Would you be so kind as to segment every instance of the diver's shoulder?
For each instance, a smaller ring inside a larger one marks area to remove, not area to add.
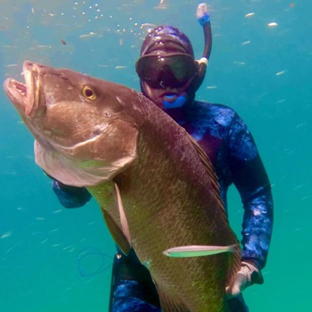
[[[194,104],[197,106],[208,109],[218,111],[227,112],[234,115],[236,113],[234,109],[226,105],[218,103],[212,103],[204,101],[194,101]]]
[[[208,115],[214,119],[219,123],[225,125],[230,125],[237,114],[234,109],[230,107],[223,104],[204,102],[206,101],[194,101],[195,107],[199,110],[205,111]]]

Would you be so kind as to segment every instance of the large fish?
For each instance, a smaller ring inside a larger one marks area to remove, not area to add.
[[[15,106],[24,122],[35,137],[35,158],[38,165],[51,176],[65,184],[87,188],[99,204],[110,232],[120,248],[126,253],[133,248],[142,264],[148,268],[158,291],[163,312],[222,312],[227,310],[225,295],[226,285],[230,284],[240,267],[240,252],[237,240],[229,225],[220,197],[215,175],[209,159],[193,139],[167,115],[142,95],[126,87],[87,76],[67,69],[57,69],[26,61],[23,66],[25,84],[9,78],[4,83],[5,92]]]

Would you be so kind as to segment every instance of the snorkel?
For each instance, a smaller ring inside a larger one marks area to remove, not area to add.
[[[204,78],[208,64],[209,58],[211,53],[212,45],[212,34],[210,21],[210,17],[208,11],[207,5],[204,3],[202,3],[198,5],[197,10],[197,17],[198,21],[203,28],[204,34],[205,43],[204,46],[204,51],[202,57],[198,62],[199,66],[198,71],[198,76],[201,81],[200,84]],[[200,85],[199,85],[196,90],[197,91]]]
[[[197,91],[204,79],[212,47],[212,34],[211,29],[210,18],[207,6],[204,2],[198,5],[196,14],[199,24],[203,27],[205,44],[204,42],[204,49],[202,57],[197,61],[198,65],[198,70],[195,82],[194,78],[190,79],[180,92],[180,95],[173,94],[164,96],[163,102],[164,110],[174,108],[181,107],[187,102],[188,98],[188,94],[186,91],[191,88],[192,93],[195,93]]]

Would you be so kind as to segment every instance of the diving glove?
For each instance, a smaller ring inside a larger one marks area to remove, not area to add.
[[[239,296],[243,290],[250,286],[254,284],[263,284],[263,278],[261,273],[257,267],[253,264],[251,262],[243,261],[241,263],[241,269],[238,271],[236,276],[232,285],[226,287],[226,293],[229,298]]]

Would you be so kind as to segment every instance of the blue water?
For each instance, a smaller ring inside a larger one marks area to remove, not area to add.
[[[253,286],[244,292],[251,312],[287,312],[312,310],[312,299],[310,293],[312,245],[312,195],[312,80],[310,76],[312,68],[312,2],[304,0],[294,2],[282,0],[211,0],[210,4],[213,32],[213,50],[206,78],[198,94],[198,98],[231,106],[244,118],[254,136],[272,183],[275,206],[275,220],[273,237],[267,265],[263,271],[265,282],[263,286]],[[67,210],[61,207],[51,190],[51,182],[34,163],[33,139],[4,93],[0,93],[0,312],[63,312],[107,311],[110,280],[110,258],[114,253],[114,245],[105,226],[99,209],[94,201],[81,209]],[[141,25],[147,23],[176,25],[191,38],[197,58],[203,49],[202,31],[195,18],[197,1],[182,1],[164,0],[161,7],[159,0],[97,1],[43,1],[1,0],[0,19],[0,74],[2,81],[8,76],[20,79],[22,62],[26,59],[58,67],[65,67],[140,89],[133,65],[138,56],[141,42],[149,28]],[[229,195],[230,222],[240,238],[242,208],[239,197],[233,187]]]

